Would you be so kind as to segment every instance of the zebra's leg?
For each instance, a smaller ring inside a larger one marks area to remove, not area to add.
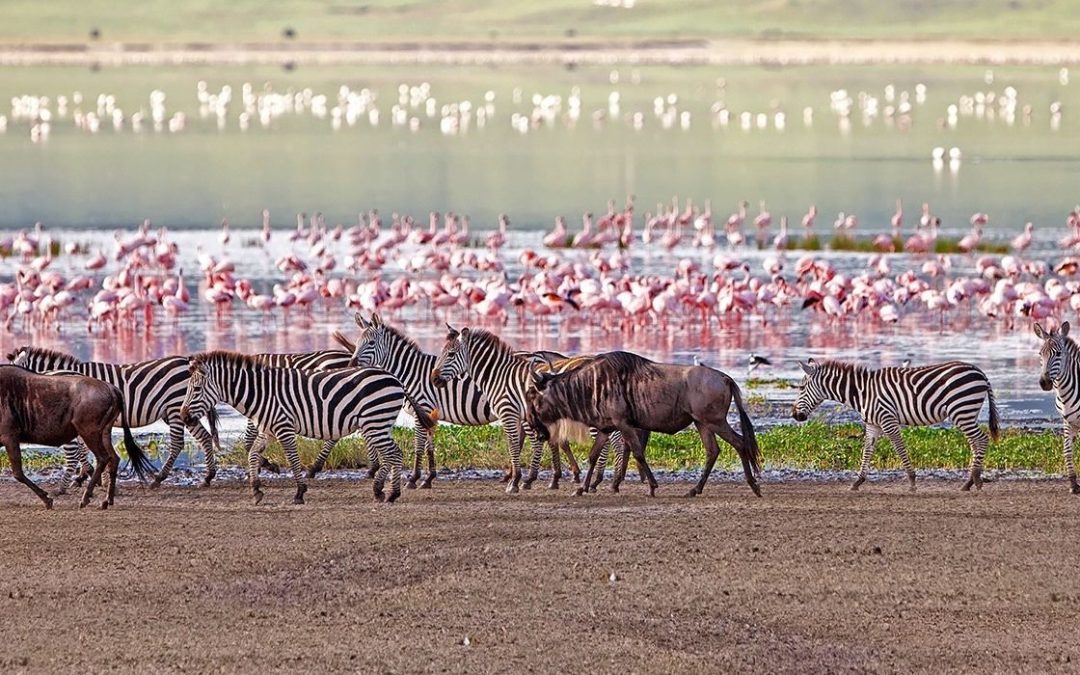
[[[286,429],[279,429],[274,432],[282,447],[293,474],[296,485],[296,493],[293,500],[293,504],[305,504],[304,495],[307,490],[306,475],[300,460],[296,433]]]
[[[435,429],[426,430],[426,441],[425,445],[428,464],[428,474],[423,482],[420,486],[421,489],[430,489],[433,481],[437,476],[435,457],[435,446],[434,441],[435,433]]]
[[[401,494],[401,476],[403,464],[403,454],[401,448],[393,438],[389,428],[362,429],[362,434],[368,446],[374,449],[379,455],[381,462],[380,474],[374,485],[373,491],[375,500],[381,502],[393,503]],[[390,491],[388,495],[383,492],[384,481],[388,473],[390,482]]]
[[[312,466],[306,471],[307,478],[314,478],[317,474],[323,470],[324,466],[337,442],[336,440],[328,440],[324,442],[316,459]],[[369,455],[370,458],[370,450]]]
[[[90,463],[88,458],[90,453],[85,445],[79,438],[75,442],[77,454],[77,460],[80,466],[79,475],[74,478],[73,485],[76,487],[81,487],[84,481],[93,474],[94,466]]]
[[[414,428],[414,461],[412,474],[410,475],[406,484],[406,489],[416,489],[421,473],[421,467],[422,457],[426,449],[427,443],[427,431],[417,419]]]
[[[867,423],[865,429],[863,450],[861,460],[859,473],[856,480],[852,485],[850,489],[856,492],[865,481],[869,470],[871,460],[876,442],[882,436],[882,429],[874,424]]]
[[[534,433],[531,429],[525,428],[523,432],[528,436],[532,453],[528,472],[523,481],[523,489],[529,490],[537,478],[542,458],[544,443],[540,442]]]
[[[264,495],[262,488],[261,480],[259,476],[259,471],[262,465],[262,451],[267,442],[268,436],[264,433],[260,433],[256,430],[255,437],[248,446],[248,462],[249,478],[252,488],[253,498],[256,505],[260,503]]]
[[[581,476],[580,473],[580,468],[575,455],[568,441],[562,441],[560,446],[570,467],[574,484],[579,484]]]
[[[589,492],[594,492],[604,478],[609,454],[609,447],[613,447],[617,437],[621,438],[621,434],[617,431],[610,434],[602,434],[595,429],[590,429],[590,434],[593,439],[594,445],[601,436],[606,437],[599,450],[599,454],[596,460],[596,476],[587,487]],[[618,491],[616,486],[613,491]]]
[[[201,424],[197,423],[186,427],[189,433],[193,436],[200,447],[203,450],[207,467],[206,472],[203,482],[203,486],[208,486],[212,481],[216,475],[218,464],[213,439],[208,431]]]
[[[65,458],[65,464],[61,475],[59,487],[53,492],[52,496],[57,497],[66,494],[67,490],[71,485],[73,473],[80,467],[80,450],[78,442],[71,442],[61,447]]]
[[[558,490],[560,481],[562,469],[561,464],[561,456],[563,445],[568,445],[567,441],[560,441],[556,444],[548,443],[552,458],[552,478],[547,489]]]
[[[979,491],[982,487],[982,480],[981,476],[985,454],[989,443],[988,435],[978,426],[976,418],[967,419],[954,419],[954,423],[964,434],[972,451],[972,463],[968,479],[962,488],[963,491],[969,491],[973,485]]]
[[[594,440],[589,453],[589,465],[584,479],[581,485],[575,490],[575,496],[582,496],[592,481],[592,476],[602,451],[607,443],[607,438],[598,435]]]
[[[888,437],[896,452],[900,457],[907,474],[910,486],[909,491],[914,492],[916,474],[910,457],[904,445],[901,437],[899,424],[895,422],[890,422],[882,425],[884,433]]]
[[[171,472],[173,466],[176,460],[183,449],[183,432],[184,426],[177,413],[170,416],[167,421],[169,428],[169,453],[167,458],[161,469],[150,485],[151,488],[158,488]]]
[[[1074,438],[1080,429],[1080,425],[1074,425],[1066,420],[1065,426],[1063,448],[1065,465],[1070,485],[1070,490],[1072,494],[1080,494],[1080,485],[1078,485],[1076,472],[1073,455],[1073,446]]]
[[[183,449],[183,432],[184,426],[177,413],[173,415],[167,420],[169,427],[169,453],[166,461],[157,475],[151,483],[150,488],[158,488],[171,471],[174,463]]]
[[[521,462],[521,454],[523,442],[523,431],[521,423],[517,416],[505,416],[502,420],[507,440],[511,463],[511,477],[505,490],[507,494],[515,494],[519,492],[519,485],[522,479]]]

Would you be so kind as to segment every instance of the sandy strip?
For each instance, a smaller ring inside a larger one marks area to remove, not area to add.
[[[446,43],[426,46],[417,43],[249,44],[210,44],[156,45],[125,43],[103,44],[24,44],[0,46],[0,65],[190,65],[205,64],[238,65],[287,65],[381,64],[408,65],[647,64],[745,65],[908,64],[1062,65],[1080,63],[1080,42],[985,42],[963,41],[757,41],[736,39],[711,41],[649,41],[633,43],[537,42],[487,44],[471,43]]]

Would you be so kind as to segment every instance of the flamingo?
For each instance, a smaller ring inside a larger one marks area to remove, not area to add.
[[[1031,245],[1033,238],[1033,222],[1027,222],[1024,227],[1024,231],[1013,239],[1010,246],[1019,254],[1021,254]]]

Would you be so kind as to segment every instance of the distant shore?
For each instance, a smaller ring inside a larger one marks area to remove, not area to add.
[[[144,43],[40,43],[0,44],[0,66],[67,65],[84,66],[159,65],[323,65],[354,64],[421,65],[775,65],[961,64],[980,65],[1067,65],[1080,63],[1080,41],[1018,41],[912,40],[908,41],[840,40],[731,40],[712,40],[457,42],[207,43],[152,44]]]

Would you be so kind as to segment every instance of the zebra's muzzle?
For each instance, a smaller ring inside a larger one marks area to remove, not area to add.
[[[797,409],[794,409],[792,415],[793,419],[799,422],[805,422],[808,418],[807,414]]]
[[[1053,383],[1049,378],[1045,377],[1040,377],[1039,383],[1042,390],[1046,391],[1050,391],[1053,387]]]
[[[433,371],[431,375],[431,380],[433,384],[437,387],[441,389],[446,387],[447,383],[446,379],[444,379],[438,371]]]

